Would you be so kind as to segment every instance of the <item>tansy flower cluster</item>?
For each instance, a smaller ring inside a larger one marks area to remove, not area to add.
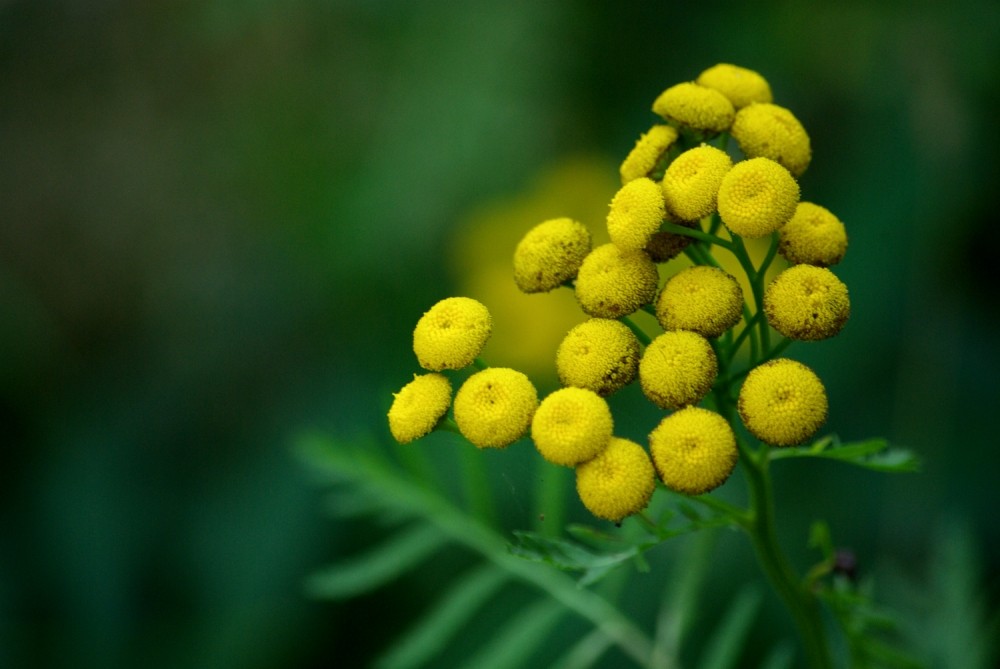
[[[611,196],[605,223],[610,243],[593,246],[587,224],[568,218],[553,218],[532,226],[513,250],[513,281],[526,294],[572,289],[581,310],[581,322],[568,331],[552,357],[561,387],[541,397],[528,376],[507,367],[491,367],[478,358],[493,328],[488,307],[469,297],[450,297],[434,305],[416,322],[412,348],[424,372],[397,392],[388,416],[390,431],[400,443],[409,443],[444,425],[480,448],[505,448],[527,435],[542,458],[554,465],[575,468],[578,497],[595,516],[617,522],[646,508],[658,481],[679,494],[700,496],[721,486],[733,472],[748,433],[761,443],[759,449],[799,445],[811,439],[826,421],[828,403],[823,383],[812,369],[781,354],[792,341],[817,341],[837,335],[850,317],[847,286],[829,269],[844,258],[848,242],[844,224],[825,207],[802,200],[798,181],[813,159],[809,136],[793,112],[775,102],[769,83],[757,72],[731,64],[717,64],[691,80],[668,87],[651,104],[658,121],[642,132],[620,166],[621,188]],[[606,399],[636,381],[657,414],[644,445],[624,436]],[[753,259],[744,240],[760,240],[771,245],[762,258]],[[773,262],[786,265],[772,281],[766,280]]]

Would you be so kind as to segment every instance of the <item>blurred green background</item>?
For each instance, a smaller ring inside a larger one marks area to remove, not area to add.
[[[885,564],[917,580],[940,527],[969,527],[990,603],[1000,590],[1000,537],[996,489],[1000,300],[993,254],[1000,246],[997,210],[1000,5],[993,1],[723,4],[556,2],[230,1],[126,3],[107,0],[6,0],[0,3],[0,472],[0,667],[361,667],[419,610],[420,584],[412,580],[350,602],[321,603],[303,597],[304,576],[372,539],[365,527],[330,520],[292,447],[298,433],[314,427],[346,439],[371,434],[383,440],[388,396],[415,372],[410,330],[423,310],[469,281],[456,242],[489,207],[510,207],[568,160],[605,168],[609,191],[584,194],[605,203],[614,192],[617,164],[654,119],[648,108],[659,91],[721,61],[760,70],[812,135],[814,162],[802,179],[803,197],[830,207],[847,224],[852,246],[838,273],[852,289],[853,320],[837,340],[791,350],[823,376],[832,400],[831,426],[847,440],[881,435],[922,454],[924,473],[900,478],[822,466],[779,489],[791,543],[803,542],[809,519],[823,514],[866,569]],[[545,202],[519,230],[581,205]]]

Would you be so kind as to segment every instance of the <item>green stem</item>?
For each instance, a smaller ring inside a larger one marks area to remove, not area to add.
[[[755,304],[755,310],[759,313],[763,308],[763,289],[762,280],[763,272],[758,273],[751,260],[742,239],[734,234],[731,250],[744,270],[750,282]],[[761,350],[766,351],[770,348],[769,339],[769,327],[766,319],[759,319],[758,321]]]
[[[693,238],[699,241],[720,246],[724,248],[731,249],[732,245],[729,241],[715,235],[708,233],[696,228],[691,228],[673,223],[666,222],[662,224],[661,229],[679,235]]]
[[[747,529],[760,565],[774,588],[787,607],[798,630],[809,666],[815,669],[833,669],[818,601],[806,590],[787,560],[778,543],[775,526],[773,493],[769,470],[769,448],[765,445],[755,452],[738,439],[742,462],[748,475],[750,490],[752,521]]]
[[[636,337],[644,346],[648,346],[652,341],[648,334],[647,334],[627,316],[621,316],[618,320],[625,324],[634,333]]]

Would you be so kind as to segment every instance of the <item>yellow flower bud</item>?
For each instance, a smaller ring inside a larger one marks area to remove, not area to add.
[[[454,404],[454,416],[460,432],[470,442],[480,448],[492,447],[503,448],[520,438],[527,430],[538,404],[537,390],[525,374],[509,368],[489,368],[474,374],[467,379],[456,394]]]
[[[387,416],[390,430],[394,438],[401,444],[409,443],[430,433],[447,410],[451,402],[451,385],[448,379],[439,373],[430,373],[423,375],[414,375],[414,379],[403,387],[399,393],[395,393],[393,402]]]
[[[765,157],[776,161],[788,169],[794,176],[799,177],[807,168],[811,160],[811,149],[809,136],[797,118],[787,109],[778,105],[763,103],[755,103],[745,107],[737,112],[730,131],[747,157]]]
[[[471,364],[481,351],[492,331],[492,320],[488,309],[478,301],[465,297],[451,297],[438,302],[419,319],[413,334],[413,349],[421,366],[427,370],[460,369]]]
[[[641,136],[634,147],[620,166],[620,173],[622,184],[626,184],[632,180],[648,176],[667,152],[678,136],[677,130],[670,125],[655,125],[646,133]]]
[[[850,316],[850,301],[847,287],[829,269],[807,265],[794,265],[781,272],[766,288],[763,301],[765,314],[772,327],[786,337],[797,340],[813,341],[825,339],[838,334]]]
[[[778,252],[794,264],[806,264],[827,267],[839,263],[845,254],[848,242],[845,228],[842,222],[828,210],[818,205],[808,202],[800,202],[791,220],[780,229],[780,243]]]
[[[735,112],[733,105],[726,96],[716,90],[704,87],[692,82],[684,82],[666,89],[653,103],[652,111],[668,120],[696,129],[714,132],[720,132],[729,129],[733,121]]]
[[[750,371],[740,391],[738,402],[738,410],[744,424],[753,435],[765,443],[777,446],[790,446],[802,443],[814,435],[826,420],[828,405],[825,390],[819,377],[807,366],[791,359],[780,358],[762,364]]]
[[[631,181],[624,185],[612,199],[607,220],[607,228],[611,242],[622,249],[641,250],[646,246],[652,236],[659,228],[665,217],[664,197],[661,187],[650,179],[643,177]]]
[[[639,379],[644,394],[655,404],[664,409],[675,409],[699,402],[711,389],[718,371],[717,358],[707,339],[693,332],[675,331],[661,334],[647,346],[639,365]]]
[[[573,327],[559,345],[556,355],[556,366],[558,375],[563,385],[590,389],[602,396],[610,395],[634,380],[637,373],[640,351],[640,345],[634,333],[625,325],[617,320],[594,318]]]
[[[655,296],[658,280],[656,265],[643,250],[624,250],[610,243],[595,248],[584,260],[579,270],[575,284],[576,296],[584,312],[591,316],[606,318],[615,318],[632,313],[644,305],[650,303]]]
[[[652,459],[660,478],[669,489],[689,495],[698,495],[711,491],[724,483],[731,473],[738,458],[735,436],[728,422],[717,413],[699,407],[686,407],[664,418],[649,436]]]
[[[569,218],[558,218],[545,221],[531,229],[521,240],[516,247],[513,260],[515,283],[524,294],[550,291],[575,276],[581,263],[591,248],[590,231],[582,224]]]
[[[531,434],[539,453],[548,461],[558,465],[573,466],[591,459],[604,450],[613,431],[613,418],[607,402],[593,391],[574,387],[567,387],[555,391],[542,400],[532,419]]]
[[[710,266],[694,266],[680,271],[665,283],[656,304],[656,317],[665,330],[688,330],[709,338],[717,337],[737,323],[742,315],[743,293],[736,279],[721,269]]]
[[[737,110],[755,102],[764,103],[772,103],[772,94],[769,84],[758,72],[731,64],[720,63],[702,72],[696,80],[697,84],[717,90],[727,97]]]
[[[753,158],[736,163],[723,179],[718,192],[718,209],[720,217],[730,231],[738,235],[749,238],[763,237],[779,229],[794,215],[799,198],[799,186],[788,170],[769,158]]]
[[[696,221],[712,213],[716,208],[717,197],[722,180],[732,167],[732,161],[728,154],[712,146],[703,144],[678,155],[665,170],[662,185],[667,208],[673,216],[686,221]]]
[[[623,438],[611,437],[604,451],[595,458],[576,466],[576,484],[579,497],[587,509],[597,517],[616,522],[641,511],[647,506],[655,489],[655,473],[647,453],[639,444]]]

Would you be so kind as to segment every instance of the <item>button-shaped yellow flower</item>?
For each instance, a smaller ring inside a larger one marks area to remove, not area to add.
[[[414,375],[414,379],[403,387],[399,392],[394,394],[394,400],[388,413],[388,420],[390,431],[395,439],[401,444],[409,443],[430,433],[447,410],[451,402],[451,384],[446,377],[438,373],[429,373],[422,375]]]
[[[678,136],[677,130],[672,126],[659,124],[654,126],[646,133],[641,136],[620,167],[620,174],[623,185],[633,180],[648,176],[665,155],[676,140]]]
[[[413,334],[413,348],[419,363],[423,368],[434,371],[446,369],[461,369],[472,363],[482,350],[492,331],[492,320],[488,309],[478,301],[467,297],[450,297],[438,302],[419,319]]]
[[[705,144],[688,150],[676,157],[666,169],[662,183],[666,205],[672,215],[682,220],[694,221],[710,214],[716,209],[717,197],[722,180],[732,167],[732,161],[728,154],[714,147]]]
[[[558,465],[573,466],[591,459],[604,450],[613,432],[613,418],[607,402],[592,390],[574,387],[567,387],[555,391],[542,400],[532,419],[531,434],[538,451],[548,461]]]
[[[787,169],[769,158],[752,158],[735,164],[723,179],[718,192],[718,210],[721,218],[731,232],[747,238],[763,237],[779,229],[794,215],[800,193],[798,184]]]
[[[642,177],[626,183],[613,197],[607,219],[607,228],[611,242],[623,249],[638,250],[644,249],[665,218],[664,196],[660,185],[648,178]]]
[[[580,222],[565,217],[545,221],[532,228],[516,246],[513,261],[515,283],[522,292],[533,293],[550,291],[575,276],[584,258],[591,249],[591,240],[589,230]]]
[[[740,391],[738,402],[738,410],[744,424],[751,433],[763,442],[777,446],[790,446],[802,443],[814,435],[826,420],[828,407],[827,396],[821,380],[808,366],[790,359],[780,358],[759,365],[748,374]]]
[[[639,365],[639,379],[644,394],[656,405],[665,409],[675,409],[699,402],[711,389],[718,372],[717,358],[707,339],[697,333],[686,331],[675,331],[661,334],[647,346]]]
[[[812,341],[825,339],[838,334],[850,316],[850,302],[847,286],[828,269],[809,265],[795,265],[784,270],[767,286],[764,296],[764,309],[768,321],[774,329],[790,339]]]
[[[454,405],[454,416],[459,430],[464,437],[479,448],[493,447],[500,448],[507,447],[526,433],[538,404],[537,391],[527,376],[520,372],[509,368],[488,368],[470,376],[463,384],[455,396]]]
[[[697,84],[717,90],[727,97],[737,110],[753,103],[772,103],[772,91],[767,81],[758,72],[732,64],[720,63],[702,72],[696,80]]]
[[[777,105],[765,103],[755,103],[745,107],[737,112],[730,131],[747,157],[766,157],[778,162],[788,169],[794,176],[799,177],[807,168],[811,160],[811,147],[809,137],[799,120],[787,109]]]
[[[556,355],[556,366],[558,375],[563,385],[590,389],[602,396],[610,395],[634,380],[637,374],[640,352],[640,345],[634,333],[620,321],[609,319],[594,318],[574,326],[559,345]]]
[[[738,458],[735,436],[728,422],[717,413],[699,407],[687,407],[664,418],[649,436],[652,459],[662,481],[672,490],[689,495],[698,495],[711,491],[724,483],[731,473]]]
[[[717,337],[737,323],[742,315],[743,297],[742,290],[734,277],[722,270],[711,266],[695,266],[685,269],[673,276],[665,284],[656,303],[656,317],[665,330],[688,330],[709,338]]]
[[[793,264],[806,264],[827,267],[839,263],[845,254],[848,242],[846,231],[842,222],[828,210],[823,207],[810,202],[800,202],[792,218],[780,231],[780,243],[778,252]]]
[[[603,452],[594,458],[576,467],[576,487],[581,500],[587,509],[597,517],[616,522],[641,511],[647,506],[655,489],[655,473],[648,454],[638,443],[622,438],[612,437]]]
[[[658,280],[656,265],[643,250],[624,250],[610,243],[595,248],[584,260],[579,270],[575,284],[576,296],[584,312],[591,316],[606,318],[616,318],[632,313],[644,305],[650,303],[655,296]]]
[[[733,121],[735,113],[734,107],[727,97],[716,90],[699,85],[693,82],[684,82],[671,87],[662,92],[653,103],[652,111],[668,120],[695,129],[713,132],[721,132],[729,129]]]

